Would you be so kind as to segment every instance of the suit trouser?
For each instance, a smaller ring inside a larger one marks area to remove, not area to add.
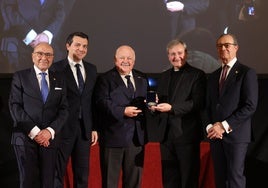
[[[141,181],[144,162],[144,146],[135,146],[132,142],[131,145],[127,147],[116,147],[114,148],[110,147],[106,147],[100,146],[100,153],[102,180],[102,188],[118,188],[118,182],[120,174],[121,168],[122,167],[123,176],[123,180],[122,180],[124,188],[139,188],[141,185]]]
[[[161,158],[162,170],[162,174],[163,188],[198,188],[199,173],[200,165],[200,146],[199,142],[195,143],[178,143],[171,141],[167,141],[160,144]]]
[[[210,145],[213,162],[215,178],[215,183],[217,188],[246,188],[246,179],[244,171],[245,159],[247,151],[248,145],[248,143],[227,143],[222,140],[214,140],[213,142],[212,140]]]
[[[56,156],[57,152],[56,148],[44,148],[46,147],[36,145],[35,147],[30,146],[18,145],[14,145],[14,150],[16,155],[18,166],[20,177],[20,188],[34,188],[38,187],[43,188],[49,188],[53,187],[54,181],[54,177],[53,175],[55,171]]]
[[[56,169],[55,188],[63,188],[64,186],[64,177],[69,159],[71,159],[72,164],[73,176],[73,187],[76,188],[88,188],[89,167],[90,153],[90,140],[84,138],[83,135],[83,131],[82,126],[80,121],[78,121],[78,123],[76,131],[71,132],[69,136],[65,137],[62,138],[61,144],[58,150]]]

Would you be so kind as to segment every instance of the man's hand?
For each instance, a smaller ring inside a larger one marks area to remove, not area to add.
[[[129,106],[125,108],[124,115],[128,117],[134,117],[139,116],[137,115],[143,111],[134,106]]]
[[[223,134],[225,131],[223,125],[219,122],[215,122],[217,123],[214,123],[212,127],[208,130],[208,133],[207,138],[212,139],[221,139],[223,138]]]
[[[96,144],[98,140],[98,135],[97,131],[92,131],[91,136],[91,144],[92,146]]]
[[[167,10],[169,10],[171,12],[175,12],[182,11],[184,7],[184,4],[178,1],[173,1],[166,3]]]
[[[39,44],[39,43],[44,42],[49,43],[49,39],[47,35],[45,33],[41,33],[39,34],[35,37],[35,38],[30,44],[31,47],[33,48]]]
[[[170,104],[166,103],[161,103],[156,106],[152,107],[153,110],[156,110],[162,112],[167,112],[171,111],[172,107]]]
[[[40,131],[37,135],[37,136],[34,137],[34,140],[40,145],[46,147],[48,147],[50,143],[49,141],[51,138],[52,137],[50,132],[48,131],[50,130],[44,129]]]

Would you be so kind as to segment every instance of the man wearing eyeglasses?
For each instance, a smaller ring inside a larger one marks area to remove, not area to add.
[[[64,79],[58,74],[52,71],[48,70],[54,59],[53,48],[47,43],[39,43],[34,49],[32,56],[32,60],[35,65],[31,68],[19,71],[14,74],[12,82],[9,102],[10,112],[14,122],[14,126],[12,136],[12,142],[17,159],[18,166],[20,177],[20,188],[35,188],[40,187],[45,188],[49,188],[53,187],[54,181],[54,177],[56,160],[57,148],[59,145],[60,134],[63,126],[67,119],[68,115],[68,106],[66,94],[66,88]]]
[[[206,126],[207,136],[210,142],[212,158],[214,163],[215,181],[217,188],[246,188],[246,178],[244,172],[244,164],[248,146],[252,139],[251,124],[251,120],[257,106],[258,98],[258,85],[257,76],[254,70],[240,63],[236,56],[239,47],[236,37],[231,34],[223,34],[218,38],[216,46],[222,67],[212,73],[209,77],[207,85],[207,106],[204,120],[204,125]]]

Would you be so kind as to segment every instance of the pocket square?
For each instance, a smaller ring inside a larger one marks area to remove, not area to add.
[[[62,90],[62,88],[56,87],[55,86],[55,90]]]

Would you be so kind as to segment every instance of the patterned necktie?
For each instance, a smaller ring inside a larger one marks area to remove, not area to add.
[[[125,77],[127,80],[127,87],[129,91],[130,95],[131,93],[133,97],[134,93],[134,87],[130,79],[130,75],[126,75]]]
[[[38,73],[40,74],[42,78],[41,79],[41,92],[43,101],[45,104],[48,94],[49,90],[48,88],[48,84],[46,80],[46,77],[47,73],[45,72],[41,72],[43,73]]]
[[[221,76],[219,83],[219,91],[220,93],[222,89],[225,81],[226,79],[227,73],[229,66],[228,65],[224,65],[222,69]]]
[[[77,64],[75,65],[76,69],[78,82],[78,86],[80,94],[82,93],[84,86],[84,81],[80,68],[80,64]]]

